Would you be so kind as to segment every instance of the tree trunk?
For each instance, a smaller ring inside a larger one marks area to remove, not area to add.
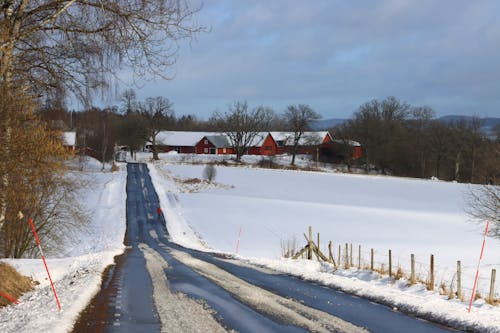
[[[13,108],[14,99],[11,95],[7,83],[0,81],[0,93],[2,96],[3,104],[0,110],[1,129],[0,138],[0,151],[2,151],[2,157],[0,160],[0,179],[1,183],[0,190],[0,229],[1,231],[6,220],[8,204],[7,190],[9,186],[9,171],[6,163],[9,159],[12,136],[11,119]]]
[[[105,170],[105,166],[107,149],[107,140],[106,125],[107,124],[103,123],[103,134],[101,151],[102,165],[102,170],[100,171],[104,171]]]
[[[153,160],[159,160],[157,144],[156,143],[156,137],[159,132],[155,131],[152,131],[151,133],[152,135],[150,136],[151,140],[151,147],[153,155]]]
[[[454,180],[459,181],[460,163],[461,154],[462,153],[458,152],[456,157],[455,164],[455,169]]]
[[[153,153],[153,159],[155,160],[159,160],[159,157],[157,148],[156,144],[154,144],[152,145]]]
[[[436,178],[440,179],[440,171],[441,161],[441,157],[442,156],[438,155],[436,161]]]
[[[475,150],[473,147],[471,154],[471,171],[470,182],[473,183],[474,183],[475,179]]]
[[[297,145],[294,145],[292,153],[292,157],[291,164],[293,166],[295,165],[295,161],[297,148]]]
[[[236,147],[235,152],[236,150],[236,162],[241,162],[241,158],[243,154],[243,149],[240,147]]]

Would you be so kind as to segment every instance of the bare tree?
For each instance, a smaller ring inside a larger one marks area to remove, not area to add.
[[[145,140],[141,123],[142,119],[141,115],[137,112],[132,112],[132,113],[124,115],[120,118],[118,129],[118,141],[121,145],[125,145],[129,148],[131,156],[133,157],[136,151],[143,147],[146,140]]]
[[[353,116],[343,127],[349,136],[363,145],[366,169],[368,171],[372,163],[378,166],[384,173],[391,170],[400,158],[399,156],[402,151],[400,147],[405,133],[404,122],[410,111],[410,105],[400,101],[394,97],[388,97],[381,101],[375,99],[360,106]]]
[[[137,107],[137,96],[135,90],[131,89],[127,89],[121,94],[122,109],[125,114],[128,115],[136,111]]]
[[[153,157],[154,161],[159,159],[156,138],[159,133],[163,130],[165,130],[172,121],[174,109],[173,108],[173,104],[168,98],[162,97],[157,97],[155,98],[147,98],[144,104],[140,108],[140,114],[142,118],[143,137],[145,141],[150,142],[152,146]]]
[[[408,127],[408,131],[412,138],[411,140],[415,157],[413,160],[418,163],[415,169],[419,170],[415,174],[425,179],[427,166],[429,164],[430,156],[430,149],[428,135],[429,137],[429,130],[432,120],[435,116],[434,110],[429,107],[426,106],[422,107],[415,107],[410,110],[411,118],[408,122],[407,127]]]
[[[309,106],[302,104],[298,105],[292,105],[288,106],[284,114],[285,120],[287,122],[287,126],[294,134],[292,145],[292,158],[291,165],[295,165],[295,159],[300,141],[303,136],[304,132],[310,129],[310,123],[321,118],[322,117]]]
[[[472,188],[469,193],[467,213],[472,217],[482,221],[489,220],[491,227],[491,234],[498,238],[500,235],[500,190],[499,186],[493,185],[481,185],[483,186]]]
[[[15,108],[10,121],[11,137],[16,144],[11,146],[7,151],[4,147],[0,147],[0,154],[2,162],[6,169],[15,171],[5,173],[7,180],[1,187],[2,202],[7,204],[3,207],[5,215],[0,224],[0,257],[19,257],[30,253],[30,249],[34,246],[26,219],[21,222],[18,217],[18,213],[23,211],[24,216],[33,218],[37,223],[37,232],[41,238],[52,240],[49,245],[48,251],[59,243],[56,238],[63,236],[64,231],[68,232],[73,226],[79,224],[73,215],[74,210],[68,208],[78,208],[71,199],[74,186],[64,175],[65,166],[64,161],[68,154],[62,146],[61,132],[51,130],[31,111],[34,107],[31,103],[31,99],[19,94],[16,100],[2,100],[0,107]]]
[[[28,84],[30,91],[50,89],[62,86],[83,98],[88,97],[91,90],[105,85],[120,66],[125,66],[133,71],[134,76],[141,78],[147,75],[168,77],[168,71],[176,59],[179,39],[189,38],[202,29],[191,21],[196,9],[191,9],[186,0],[145,0],[141,1],[127,0],[43,0],[39,1],[19,0],[3,0],[0,13],[1,31],[0,38],[0,81],[16,80]]]
[[[224,132],[229,138],[233,147],[236,152],[236,160],[241,162],[241,157],[246,153],[248,148],[250,147],[261,130],[268,127],[270,122],[273,117],[273,111],[269,108],[261,106],[257,107],[250,111],[246,101],[242,102],[238,101],[231,106],[227,112],[222,114],[218,112],[214,113],[210,120],[214,127]]]
[[[7,100],[17,100],[16,94],[22,93],[28,98],[53,90],[60,92],[68,91],[83,101],[89,102],[92,91],[109,86],[112,78],[120,69],[125,67],[133,72],[133,76],[139,78],[155,76],[170,77],[168,71],[176,60],[179,40],[191,37],[203,29],[191,21],[193,15],[199,9],[191,9],[186,0],[109,0],[105,1],[95,0],[1,0],[0,5],[0,87],[2,94],[2,103]],[[12,139],[14,120],[17,107],[10,102],[8,107],[0,107],[1,118],[0,145],[7,157],[15,144]],[[8,204],[4,193],[9,186],[10,172],[3,157],[0,161],[0,230],[5,221]]]

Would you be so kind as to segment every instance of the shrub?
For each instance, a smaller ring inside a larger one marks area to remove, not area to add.
[[[207,180],[211,183],[215,178],[217,173],[216,170],[215,166],[213,164],[209,164],[207,165],[206,165],[203,171],[203,178]]]
[[[298,253],[298,246],[297,241],[295,237],[294,237],[284,241],[286,240],[281,239],[281,249],[282,257],[286,258],[290,258],[294,256],[294,255]]]
[[[33,281],[29,278],[21,275],[12,267],[6,263],[0,262],[0,291],[5,293],[17,299],[25,292],[32,290],[34,285]],[[2,307],[11,304],[11,302],[5,298],[0,296],[0,307]]]

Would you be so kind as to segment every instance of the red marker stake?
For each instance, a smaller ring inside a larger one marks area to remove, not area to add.
[[[0,291],[0,296],[4,297],[5,298],[11,302],[12,303],[19,304],[19,301],[13,297],[6,293]]]
[[[234,253],[238,254],[240,241],[242,230],[242,229],[240,226],[237,242],[236,247],[236,252]]]
[[[50,274],[46,261],[45,257],[43,253],[40,241],[37,235],[35,227],[32,219],[30,217],[29,222],[33,233],[43,261],[51,286],[53,292],[56,300],[59,311],[61,310],[61,306]]]
[[[477,267],[476,272],[474,283],[468,308],[467,312],[468,310],[469,314],[470,312],[474,298],[476,291],[477,282],[479,273],[479,269],[482,258],[483,257],[484,249],[486,241],[487,233],[488,233],[489,221],[487,221],[481,251],[480,256]]]

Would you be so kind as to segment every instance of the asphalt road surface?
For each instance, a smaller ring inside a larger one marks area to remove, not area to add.
[[[225,332],[229,331],[248,332],[407,332],[449,332],[454,330],[394,311],[389,307],[330,288],[264,269],[252,266],[218,255],[200,252],[183,248],[169,241],[163,215],[157,216],[159,202],[146,165],[129,163],[127,167],[127,250],[107,274],[101,292],[96,296],[75,327],[74,332]]]

